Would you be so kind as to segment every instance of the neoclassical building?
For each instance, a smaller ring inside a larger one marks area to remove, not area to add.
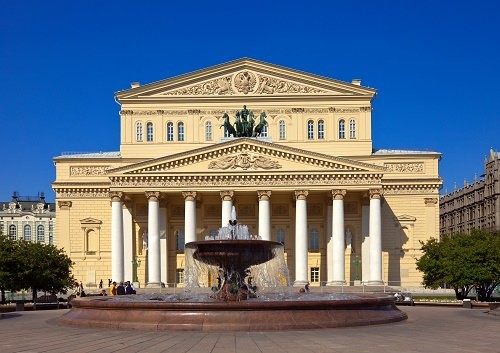
[[[121,144],[118,152],[63,155],[54,158],[56,177],[53,187],[56,194],[58,218],[57,237],[59,246],[64,247],[75,264],[74,271],[77,278],[90,285],[109,278],[117,281],[134,279],[149,287],[182,282],[184,265],[184,244],[217,233],[219,228],[228,224],[232,207],[236,209],[238,221],[247,225],[252,234],[283,243],[293,284],[352,285],[360,283],[417,286],[421,284],[421,274],[416,270],[415,261],[421,254],[419,241],[439,236],[439,216],[438,191],[442,183],[438,173],[439,152],[372,149],[372,101],[376,93],[374,89],[362,86],[360,80],[345,82],[245,58],[145,85],[134,83],[130,89],[116,93],[115,99],[120,105]],[[243,122],[249,126],[252,115],[257,125],[263,112],[267,122],[255,137],[234,137],[230,130]]]

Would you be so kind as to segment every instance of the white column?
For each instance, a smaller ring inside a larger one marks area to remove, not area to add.
[[[327,207],[327,231],[326,235],[327,251],[327,285],[333,282],[333,248],[332,225],[332,204]]]
[[[369,205],[362,205],[362,212],[361,219],[362,225],[361,232],[362,242],[361,246],[362,266],[362,279],[361,277],[362,282],[367,283],[370,278],[370,248],[369,225]]]
[[[369,285],[378,285],[383,284],[382,275],[382,243],[381,220],[381,203],[382,189],[370,190],[370,211],[369,222],[370,244],[370,274]]]
[[[123,192],[110,192],[112,211],[111,235],[112,261],[112,280],[118,282],[124,281],[124,251],[123,228],[123,221],[122,204]]]
[[[270,210],[270,201],[271,191],[257,191],[258,196],[259,200],[259,226],[258,235],[264,240],[271,240],[271,233]]]
[[[345,285],[345,241],[344,218],[344,203],[343,199],[346,193],[346,190],[332,190],[332,243],[333,247],[332,251],[333,257],[333,277],[330,285]]]
[[[167,277],[168,271],[168,252],[167,229],[167,210],[166,206],[163,200],[160,204],[159,213],[159,221],[160,243],[160,248],[161,268],[160,267],[161,276],[160,277],[162,282],[166,284],[168,279]]]
[[[124,251],[124,281],[130,280],[131,282],[134,280],[133,271],[133,250],[134,246],[133,242],[132,221],[132,215],[131,210],[127,207],[123,207],[122,211],[123,215]]]
[[[295,279],[294,286],[301,287],[308,283],[308,256],[307,233],[307,202],[306,200],[308,193],[305,189],[300,191],[295,191],[296,205],[295,244],[295,256],[296,260],[295,273]]]
[[[159,221],[159,204],[160,192],[146,192],[146,196],[148,199],[148,280],[147,287],[152,288],[159,288],[161,285],[161,269],[160,246]]]
[[[231,213],[233,205],[233,200],[234,192],[232,191],[221,191],[220,194],[222,201],[222,210],[221,215],[222,213],[221,227],[226,227],[229,225],[229,221],[231,217]]]
[[[196,241],[196,198],[197,192],[191,191],[181,192],[185,200],[185,243]]]

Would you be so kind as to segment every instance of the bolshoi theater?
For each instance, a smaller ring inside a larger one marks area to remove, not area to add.
[[[88,286],[95,286],[100,280],[135,281],[141,286],[182,285],[185,265],[184,248],[186,243],[216,235],[237,213],[237,223],[246,225],[251,234],[283,244],[292,285],[361,285],[421,286],[422,276],[414,264],[421,254],[420,241],[439,237],[439,189],[442,183],[437,171],[441,153],[427,151],[374,149],[372,138],[372,103],[377,90],[362,85],[359,79],[346,82],[245,58],[148,84],[132,83],[131,88],[115,94],[115,100],[120,104],[120,151],[78,154],[63,154],[54,158],[57,179],[51,184],[56,194],[57,215],[56,244],[64,249],[74,262],[74,276]],[[207,276],[206,284],[211,287],[214,279]]]

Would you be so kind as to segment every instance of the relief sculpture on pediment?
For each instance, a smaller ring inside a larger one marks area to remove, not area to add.
[[[211,162],[208,167],[210,169],[235,169],[240,168],[245,170],[250,169],[278,169],[282,167],[278,162],[264,156],[252,156],[247,153],[243,153],[235,156],[227,156]]]
[[[163,93],[167,95],[225,95],[242,94],[246,95],[251,94],[267,95],[280,94],[303,94],[328,93],[325,90],[303,84],[282,79],[259,74],[248,70],[244,70],[234,74],[228,75],[190,86]]]

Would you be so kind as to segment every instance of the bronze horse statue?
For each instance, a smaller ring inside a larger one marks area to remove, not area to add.
[[[220,128],[224,127],[225,131],[225,134],[226,132],[228,137],[230,137],[232,134],[233,137],[237,137],[237,133],[235,129],[231,124],[229,120],[229,115],[226,113],[224,113],[223,118],[224,122],[220,127]]]
[[[263,112],[260,114],[260,118],[259,122],[255,128],[253,133],[252,136],[252,137],[256,137],[261,136],[262,131],[266,125],[267,127],[268,125],[268,124],[266,120],[265,121],[266,117],[267,117],[265,112]]]

